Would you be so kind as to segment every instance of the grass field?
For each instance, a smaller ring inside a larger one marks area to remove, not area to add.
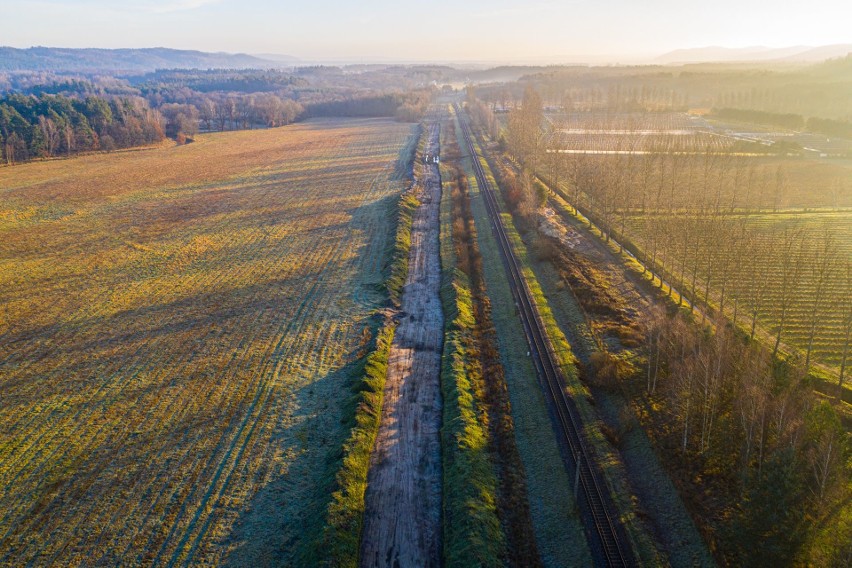
[[[305,525],[325,509],[321,484],[345,437],[338,398],[350,395],[348,365],[370,338],[370,314],[387,299],[381,291],[385,254],[393,236],[393,207],[405,182],[401,156],[413,141],[411,126],[382,120],[315,121],[277,129],[200,136],[192,145],[27,164],[0,170],[0,543],[0,565],[195,564],[293,562],[305,545]]]

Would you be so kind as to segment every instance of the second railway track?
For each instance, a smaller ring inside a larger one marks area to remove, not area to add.
[[[474,173],[488,211],[492,231],[497,241],[503,263],[530,349],[530,354],[554,416],[555,428],[569,454],[563,456],[571,477],[578,480],[579,486],[574,489],[596,563],[603,566],[632,566],[636,563],[623,526],[614,513],[612,499],[593,452],[586,442],[582,431],[582,422],[574,402],[565,392],[565,382],[544,325],[523,275],[520,262],[515,254],[500,215],[500,209],[492,187],[478,158],[471,131],[466,115],[459,106],[454,105],[470,156]]]

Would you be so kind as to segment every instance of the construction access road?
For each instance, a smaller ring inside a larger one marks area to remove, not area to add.
[[[380,427],[371,458],[365,501],[365,514],[361,545],[361,567],[439,566],[441,562],[441,470],[440,435],[442,406],[440,388],[440,362],[443,340],[443,316],[439,294],[441,275],[439,235],[440,227],[441,178],[434,156],[439,156],[440,123],[436,120],[429,123],[423,159],[430,155],[430,163],[424,163],[415,187],[420,204],[414,212],[407,279],[402,292],[399,321],[390,351]]]

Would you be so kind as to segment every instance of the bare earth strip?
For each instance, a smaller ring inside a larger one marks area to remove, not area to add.
[[[414,215],[409,256],[409,270],[402,296],[402,314],[390,352],[381,424],[372,457],[367,490],[364,528],[361,549],[361,566],[436,566],[440,565],[441,469],[440,443],[441,409],[439,373],[443,334],[443,316],[439,297],[440,281],[439,235],[441,187],[437,164],[425,165],[418,196],[421,202]],[[440,129],[434,123],[430,128],[426,154],[437,154]]]

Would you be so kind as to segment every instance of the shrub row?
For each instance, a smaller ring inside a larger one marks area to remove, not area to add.
[[[319,552],[323,565],[339,567],[357,567],[365,503],[365,494],[371,454],[380,424],[389,353],[396,326],[388,320],[377,335],[375,350],[368,356],[363,377],[358,386],[359,392],[355,415],[355,424],[343,449],[343,460],[335,480],[337,488],[332,495],[322,542],[323,547]]]

